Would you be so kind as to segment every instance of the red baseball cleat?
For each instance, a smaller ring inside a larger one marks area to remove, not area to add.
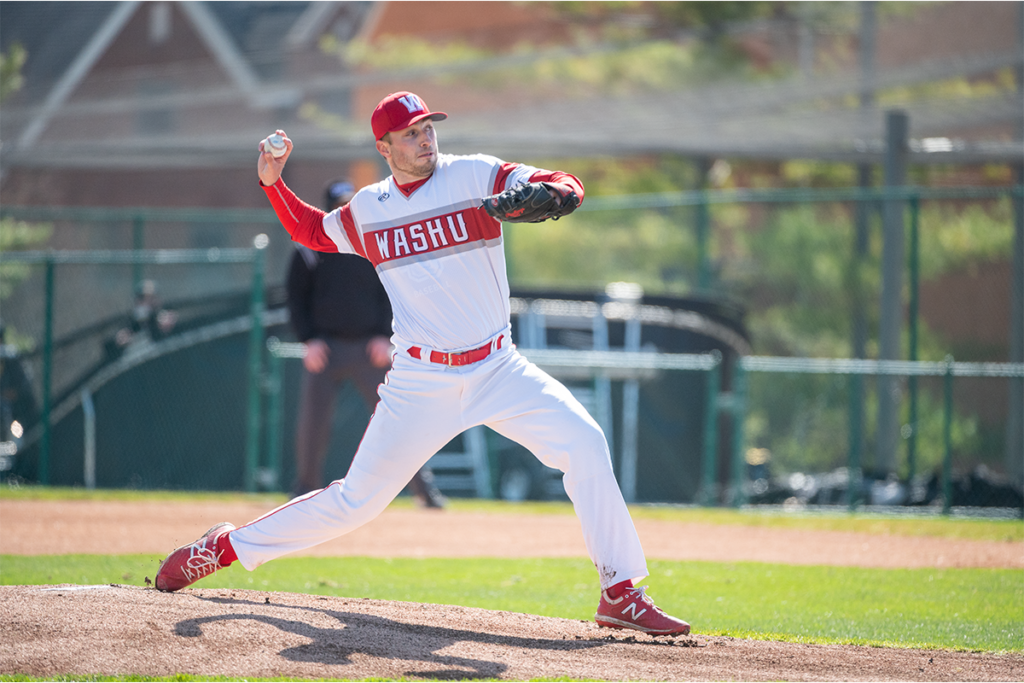
[[[690,633],[690,624],[667,614],[653,604],[652,599],[645,594],[646,586],[627,588],[624,595],[617,599],[610,599],[606,591],[603,591],[595,619],[599,626],[613,628],[633,629],[652,635],[685,635]]]
[[[220,559],[224,549],[218,547],[218,541],[229,532],[235,529],[234,525],[225,522],[216,525],[207,531],[203,536],[193,543],[179,547],[170,553],[160,566],[156,575],[155,584],[158,590],[168,592],[176,591],[190,585],[221,568]]]

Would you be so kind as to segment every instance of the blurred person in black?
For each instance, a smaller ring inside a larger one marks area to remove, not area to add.
[[[378,401],[377,388],[383,381],[391,363],[392,308],[386,292],[370,262],[356,255],[316,252],[297,244],[287,279],[290,324],[298,339],[306,345],[295,441],[296,477],[291,490],[293,497],[323,488],[324,463],[329,444],[336,397],[347,379],[351,381],[371,411]],[[442,508],[446,500],[435,486],[429,466],[425,465],[410,481],[408,488],[423,507]],[[324,210],[329,211],[348,202],[356,191],[349,181],[339,179],[329,184],[326,191]]]
[[[161,340],[172,333],[178,320],[178,313],[163,307],[162,302],[157,293],[157,286],[155,280],[142,280],[138,285],[133,304],[127,323],[116,332],[113,337],[105,342],[105,352],[108,360],[114,360],[120,357],[129,347],[142,345]]]

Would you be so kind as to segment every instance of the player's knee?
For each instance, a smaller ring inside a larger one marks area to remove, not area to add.
[[[574,430],[568,451],[568,464],[567,473],[596,472],[606,469],[611,470],[611,460],[609,447],[604,432],[596,422],[588,421],[581,421]]]
[[[606,456],[610,457],[608,442],[605,433],[599,424],[593,418],[586,420],[581,420],[577,428],[577,433],[576,441],[580,446],[586,450],[600,453],[603,452]]]

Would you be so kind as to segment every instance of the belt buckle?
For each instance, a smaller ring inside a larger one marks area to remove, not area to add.
[[[447,359],[447,365],[449,368],[453,367],[452,360],[453,354],[449,352],[445,354]]]

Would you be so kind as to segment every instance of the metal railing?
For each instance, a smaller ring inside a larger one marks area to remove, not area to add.
[[[993,363],[955,362],[951,355],[941,362],[875,360],[748,356],[740,359],[734,381],[738,387],[745,387],[743,374],[753,372],[774,373],[829,374],[841,375],[915,377],[930,376],[943,378],[943,452],[941,484],[943,495],[943,513],[948,514],[952,505],[952,450],[951,429],[953,414],[953,377],[983,377],[1024,378],[1024,363]],[[848,470],[853,477],[847,490],[849,509],[854,510],[860,502],[857,497],[862,474],[860,453],[855,447],[848,452]],[[910,438],[915,438],[917,429],[910,429]],[[737,493],[742,500],[742,488],[737,484]],[[909,444],[908,450],[913,454],[913,445]]]
[[[735,508],[746,504],[744,492],[744,427],[747,403],[745,374],[750,373],[793,373],[871,376],[884,375],[905,377],[918,376],[944,377],[944,404],[943,417],[944,453],[941,480],[943,514],[949,514],[952,504],[952,444],[950,436],[953,413],[953,377],[985,377],[1024,378],[1024,363],[957,363],[950,356],[943,362],[749,356],[741,357],[734,367],[732,392],[720,392],[723,361],[721,353],[689,354],[619,351],[585,351],[554,349],[521,349],[522,354],[542,368],[583,370],[620,380],[651,378],[652,371],[667,370],[707,373],[703,433],[701,486],[697,501],[703,505],[713,505],[713,497],[719,415],[731,413],[733,431],[729,452],[732,491],[728,497]],[[270,379],[268,442],[270,467],[278,467],[280,460],[280,416],[281,359],[302,359],[306,353],[304,344],[281,342],[274,337],[268,341]],[[853,475],[848,490],[848,508],[852,513],[861,503],[857,496],[861,474],[860,454],[850,451],[848,469]],[[635,473],[620,472],[620,479],[635,478]]]

